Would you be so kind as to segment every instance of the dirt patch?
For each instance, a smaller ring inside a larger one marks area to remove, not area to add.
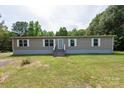
[[[37,60],[33,61],[33,59],[30,64],[23,66],[24,67],[33,67],[31,66],[36,67],[50,68],[49,67],[49,65],[47,64],[43,64],[39,61],[35,61]]]
[[[0,77],[0,83],[2,83],[8,78],[9,74],[10,73],[3,73]]]
[[[85,86],[83,87],[88,88],[93,88],[90,84],[87,83],[83,85]]]
[[[4,66],[10,63],[10,61],[4,60],[0,60],[0,67]]]
[[[102,87],[99,83],[98,85],[97,83],[96,88],[102,88]]]

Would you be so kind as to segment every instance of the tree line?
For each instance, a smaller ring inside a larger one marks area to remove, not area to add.
[[[30,21],[29,23],[27,22],[22,21],[18,21],[12,24],[12,29],[10,32],[7,27],[6,25],[5,27],[3,20],[0,24],[0,52],[11,51],[12,51],[12,44],[11,37],[15,37],[13,36],[17,37],[30,36],[81,36],[85,35],[85,32],[87,32],[83,29],[79,29],[78,31],[75,27],[72,31],[67,31],[66,27],[60,27],[59,31],[55,31],[57,32],[55,33],[52,31],[42,30],[41,26],[38,21]]]
[[[117,6],[111,5],[113,6],[109,6],[106,10],[99,14],[98,13],[94,19],[92,19],[92,20],[88,27],[89,28],[83,29],[77,29],[75,28],[69,31],[65,28],[67,27],[60,27],[59,30],[54,33],[56,31],[51,31],[43,30],[41,27],[41,26],[38,21],[32,21],[28,22],[22,21],[18,21],[12,24],[12,29],[10,32],[7,27],[7,26],[4,25],[4,21],[1,21],[0,24],[0,51],[10,51],[12,50],[11,43],[11,37],[14,36],[80,36],[97,35],[116,35],[115,38],[115,42],[114,46],[115,50],[124,50],[124,6],[122,5],[115,5]]]
[[[58,32],[57,30],[55,34],[53,31],[50,31],[42,30],[41,26],[38,21],[31,21],[28,23],[29,22],[18,21],[12,25],[12,32],[16,33],[18,36],[81,36],[86,35],[86,30],[82,29],[77,30],[75,27],[73,30],[69,31],[67,31],[66,27],[60,27]]]
[[[92,21],[87,29],[90,31],[90,33],[89,31],[90,35],[115,35],[114,49],[117,50],[124,50],[124,5],[111,5],[113,6],[109,6],[106,10],[101,13],[97,15],[96,16]]]

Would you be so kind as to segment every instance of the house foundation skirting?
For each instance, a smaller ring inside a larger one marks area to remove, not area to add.
[[[111,53],[114,51],[110,50],[67,50],[66,49],[65,54],[79,54],[92,53]],[[13,54],[52,54],[53,52],[53,50],[15,50],[14,49]]]
[[[110,50],[66,50],[65,53],[68,54],[78,54],[91,53],[112,53],[114,51]]]
[[[52,54],[53,52],[53,50],[14,50],[13,54]]]

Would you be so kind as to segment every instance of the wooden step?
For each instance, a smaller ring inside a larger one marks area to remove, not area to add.
[[[53,56],[64,56],[65,55],[65,51],[63,49],[59,50],[61,49],[56,49],[58,50],[53,51]]]

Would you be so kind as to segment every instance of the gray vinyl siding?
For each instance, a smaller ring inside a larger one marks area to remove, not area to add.
[[[100,47],[92,47],[91,44],[91,38],[78,38],[77,41],[77,46],[69,47],[67,46],[65,53],[68,54],[75,54],[90,53],[112,53],[113,52],[112,47],[113,43],[112,45],[112,38],[101,38],[100,37],[101,41]],[[65,44],[68,45],[68,40],[65,39]]]
[[[17,50],[52,50],[54,48],[49,46],[47,47],[45,46],[44,48],[43,45],[42,39],[29,39],[29,47],[17,47],[17,39],[15,39],[14,42],[14,49]]]
[[[77,46],[73,47],[75,46],[71,47],[67,47],[67,50],[76,50],[74,49],[79,50],[83,49],[92,50],[110,50],[108,49],[112,50],[112,38],[101,38],[100,37],[101,41],[100,47],[92,47],[91,44],[91,38],[78,38],[77,41]],[[67,40],[65,40],[66,44],[68,43]]]
[[[21,37],[23,38],[13,38],[13,53],[16,54],[52,54],[53,50],[53,49],[52,45],[50,48],[50,46],[46,47],[43,47],[43,39],[55,39],[56,41],[56,46],[57,44],[57,39],[64,39],[64,44],[66,45],[66,49],[65,53],[68,54],[74,54],[89,53],[112,53],[113,51],[113,45],[112,43],[113,37],[97,37],[101,39],[101,42],[100,47],[92,47],[91,44],[91,38],[94,38],[92,37],[54,37],[46,38],[48,37],[42,38],[25,38]],[[29,47],[17,47],[17,39],[29,39]],[[77,46],[69,47],[68,46],[68,39],[77,39]]]

